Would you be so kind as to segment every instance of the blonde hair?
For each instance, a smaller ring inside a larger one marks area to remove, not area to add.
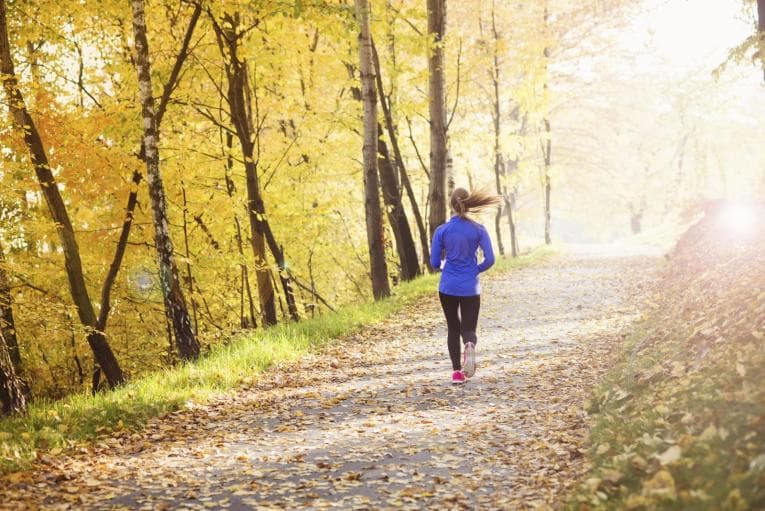
[[[497,195],[489,192],[483,189],[468,191],[463,188],[456,188],[452,193],[450,199],[450,204],[453,211],[460,217],[465,218],[468,214],[480,212],[492,206],[497,206],[501,204],[501,198]]]

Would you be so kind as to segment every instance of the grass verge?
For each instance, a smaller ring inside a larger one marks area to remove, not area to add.
[[[342,337],[385,318],[435,290],[439,275],[426,275],[395,287],[391,298],[347,307],[333,313],[295,323],[285,323],[268,329],[240,335],[224,346],[218,347],[195,363],[185,364],[141,377],[114,391],[96,395],[76,394],[55,402],[40,400],[32,402],[26,415],[0,419],[0,474],[28,468],[41,451],[56,455],[64,449],[119,429],[140,429],[148,419],[180,409],[188,400],[204,403],[237,389],[274,364],[292,361],[309,352],[319,349],[329,341]],[[501,271],[529,265],[554,253],[550,248],[542,248],[515,259],[498,259],[494,271]]]

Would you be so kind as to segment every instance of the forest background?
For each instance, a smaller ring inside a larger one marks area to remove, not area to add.
[[[632,235],[654,240],[691,219],[709,198],[760,198],[765,192],[765,146],[741,143],[765,129],[761,74],[750,67],[757,44],[757,3],[729,1],[702,8],[680,1],[466,1],[447,5],[439,0],[199,2],[189,0],[52,2],[45,0],[4,0],[3,92],[0,132],[0,316],[6,355],[28,396],[54,398],[159,370],[228,342],[236,332],[314,316],[354,302],[385,296],[389,287],[426,271],[429,235],[447,213],[442,200],[455,185],[494,190],[504,198],[501,209],[484,217],[498,251],[509,256],[552,240],[595,242]],[[369,223],[376,203],[380,204],[381,221]],[[371,132],[377,147],[363,155]],[[669,26],[666,20],[693,19],[690,23]],[[365,18],[370,22],[369,39],[363,38]],[[684,58],[692,46],[698,60]]]

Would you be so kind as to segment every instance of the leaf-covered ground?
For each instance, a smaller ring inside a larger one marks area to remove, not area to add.
[[[188,403],[187,408],[151,422],[143,431],[115,433],[75,452],[42,456],[34,471],[12,474],[0,481],[0,507],[23,509],[38,507],[71,509],[266,509],[339,507],[345,509],[500,509],[547,508],[556,505],[583,472],[587,425],[582,406],[624,330],[638,315],[633,294],[648,278],[655,259],[641,254],[619,255],[590,249],[574,251],[543,263],[485,278],[478,348],[479,368],[475,377],[463,387],[452,386],[442,318],[436,295],[386,321],[295,364],[274,369],[236,395],[205,406]]]
[[[765,223],[765,204],[750,205],[751,222],[731,225],[729,215],[739,207],[720,203],[708,206],[705,216],[682,236],[646,293],[650,298],[645,321],[641,321],[626,344],[626,351],[594,396],[589,410],[593,412],[592,455],[593,466],[570,505],[577,510],[632,510],[737,511],[765,509],[765,317]]]

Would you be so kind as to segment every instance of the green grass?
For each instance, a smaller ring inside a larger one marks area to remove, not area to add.
[[[76,444],[92,440],[102,434],[123,428],[140,429],[148,419],[180,409],[189,401],[204,403],[233,391],[254,379],[273,364],[293,361],[305,354],[319,349],[329,341],[340,338],[387,317],[435,290],[439,275],[426,275],[393,288],[394,295],[389,299],[346,307],[338,311],[296,323],[289,323],[235,337],[226,345],[213,349],[211,353],[194,363],[186,364],[139,378],[116,390],[95,395],[77,394],[55,402],[40,400],[32,403],[26,415],[0,420],[0,473],[26,469],[40,451],[53,453]],[[544,248],[516,259],[498,259],[494,272],[528,265],[550,255],[553,250]]]

